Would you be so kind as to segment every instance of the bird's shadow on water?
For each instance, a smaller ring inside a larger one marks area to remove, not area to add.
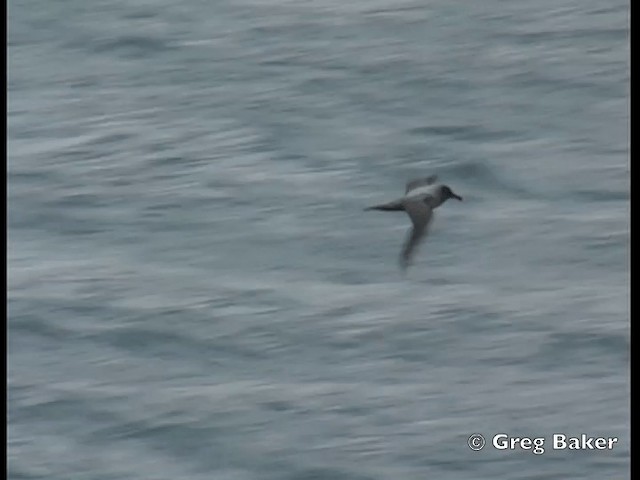
[[[428,267],[422,268],[419,266],[410,266],[404,269],[396,265],[392,265],[387,268],[384,274],[379,270],[374,275],[371,271],[365,272],[347,270],[336,272],[330,276],[331,280],[346,286],[365,285],[376,283],[383,277],[385,282],[405,282],[409,284],[430,286],[431,287],[455,285],[458,281],[439,274],[436,276],[430,276]]]
[[[429,277],[427,273],[423,272],[400,271],[399,276],[399,280],[409,282],[413,284],[421,284],[427,286],[433,287],[454,285],[456,282],[448,278],[439,276],[437,277]]]

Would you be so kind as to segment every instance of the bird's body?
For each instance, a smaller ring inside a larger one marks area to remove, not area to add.
[[[413,225],[401,253],[400,262],[404,271],[409,266],[412,256],[421,240],[426,236],[429,225],[433,216],[433,210],[450,198],[455,198],[461,202],[462,198],[454,193],[448,186],[441,184],[436,184],[437,178],[435,175],[425,178],[413,180],[407,183],[404,197],[388,203],[367,208],[366,210],[395,211],[405,211],[409,216]]]

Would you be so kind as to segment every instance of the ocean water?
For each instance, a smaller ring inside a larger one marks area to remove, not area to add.
[[[629,76],[628,3],[621,0],[466,1],[422,0],[195,0],[59,1],[11,0],[8,6],[8,478],[13,479],[247,480],[518,479],[621,479],[629,476]],[[429,235],[405,277],[396,260],[410,222],[404,213],[362,212],[365,206],[398,198],[409,178],[435,174],[465,199],[439,207]],[[553,450],[552,434],[619,438],[611,450]],[[497,434],[546,439],[543,455],[521,446],[501,451],[491,445]],[[482,451],[471,451],[467,438],[481,432],[488,442]]]

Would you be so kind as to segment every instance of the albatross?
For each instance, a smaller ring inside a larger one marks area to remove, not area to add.
[[[407,183],[404,197],[390,202],[365,208],[365,211],[371,210],[388,211],[405,211],[409,216],[413,225],[409,232],[400,256],[400,265],[403,271],[407,269],[419,243],[425,238],[430,223],[433,216],[433,210],[444,203],[447,199],[454,198],[462,202],[462,197],[454,193],[449,186],[436,183],[438,179],[435,174],[428,177],[411,180]]]

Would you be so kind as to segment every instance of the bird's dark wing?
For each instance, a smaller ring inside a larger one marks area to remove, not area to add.
[[[427,232],[428,226],[432,218],[432,208],[423,201],[417,200],[413,201],[408,201],[404,203],[405,210],[408,214],[414,226],[409,233],[401,253],[400,261],[401,267],[405,270],[409,266],[412,256],[415,252],[418,245],[422,239],[426,236]]]
[[[423,186],[431,185],[437,181],[437,175],[432,175],[425,178],[410,180],[406,185],[405,195],[409,193],[410,191]]]

